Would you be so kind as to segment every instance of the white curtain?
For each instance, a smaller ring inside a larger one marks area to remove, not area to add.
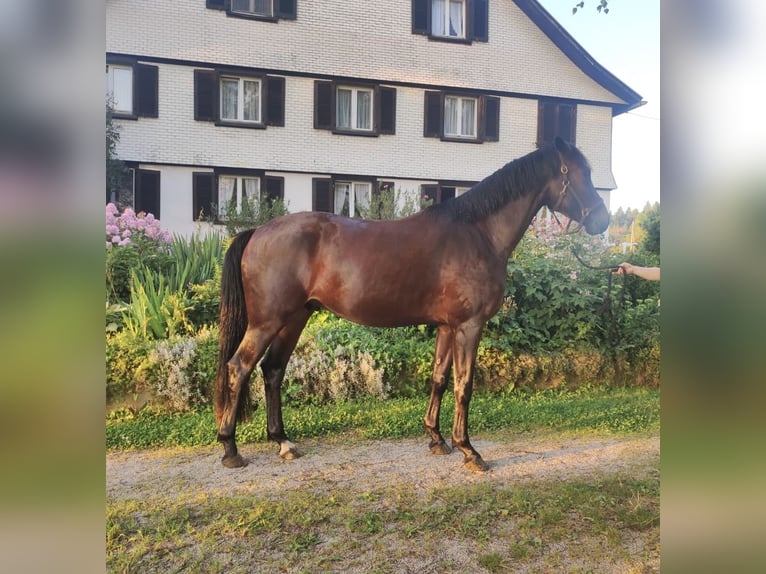
[[[446,97],[444,104],[444,135],[460,135],[460,110],[459,99],[455,97]]]
[[[222,176],[219,177],[218,196],[218,213],[220,218],[224,218],[231,202],[233,201],[236,206],[236,178],[232,177]]]
[[[260,120],[260,83],[256,80],[243,80],[243,120],[259,122]]]
[[[264,15],[272,15],[271,5],[273,0],[232,0],[232,10],[238,12],[243,12]]]
[[[347,89],[338,89],[336,96],[336,123],[338,128],[342,128],[351,129],[351,109],[352,91]]]
[[[366,129],[368,130],[372,128],[371,121],[371,108],[372,94],[368,91],[359,90],[357,93],[357,129]]]
[[[463,37],[463,0],[450,0],[449,26],[450,24],[449,34],[450,36]]]
[[[432,0],[432,10],[431,21],[432,29],[431,33],[435,35],[447,35],[445,28],[445,5],[447,0]]]
[[[371,183],[354,183],[354,200],[352,203],[352,216],[361,216],[360,208],[369,209],[371,198]]]
[[[256,214],[259,206],[259,186],[260,180],[257,178],[243,178],[243,190],[242,205],[246,201],[253,211]]]
[[[221,81],[221,119],[237,119],[238,115],[237,111],[238,89],[239,82],[237,79],[223,78]]]
[[[462,114],[461,135],[468,136],[475,136],[475,104],[476,104],[475,100],[469,99],[462,99]]]
[[[350,215],[350,183],[335,183],[334,204],[334,213],[347,216]]]

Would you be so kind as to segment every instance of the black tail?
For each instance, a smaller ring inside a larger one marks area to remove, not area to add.
[[[218,426],[224,411],[237,398],[232,396],[228,381],[228,362],[236,351],[244,336],[248,325],[241,272],[241,261],[244,250],[254,230],[250,229],[237,234],[232,241],[226,253],[222,270],[220,312],[219,345],[218,363],[214,395],[214,407]],[[241,421],[247,418],[251,411],[251,404],[248,379],[241,390],[237,413],[237,420]]]

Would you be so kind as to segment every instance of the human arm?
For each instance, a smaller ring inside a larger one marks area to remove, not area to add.
[[[660,267],[644,267],[630,264],[625,261],[618,266],[617,273],[623,273],[627,275],[635,275],[646,280],[655,281],[660,280]]]

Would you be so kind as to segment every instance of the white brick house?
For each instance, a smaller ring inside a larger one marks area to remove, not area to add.
[[[120,137],[117,155],[134,169],[135,209],[154,212],[168,230],[188,234],[199,228],[198,220],[235,191],[284,197],[290,211],[341,209],[345,193],[364,202],[385,182],[416,196],[426,192],[443,201],[559,133],[582,149],[593,165],[593,181],[605,197],[616,186],[611,170],[611,117],[641,105],[641,97],[593,60],[535,0],[390,0],[383,2],[292,0],[191,0],[183,2],[158,2],[150,0],[111,0],[106,3],[107,89],[113,92]]]

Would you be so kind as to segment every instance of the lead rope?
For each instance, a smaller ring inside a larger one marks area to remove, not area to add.
[[[617,361],[616,345],[621,338],[620,328],[617,317],[622,315],[624,308],[627,278],[626,274],[622,272],[622,287],[618,304],[616,307],[612,305],[612,297],[613,273],[619,269],[619,266],[609,265],[597,266],[591,265],[584,261],[576,250],[575,246],[571,246],[571,251],[579,263],[585,267],[592,270],[607,270],[607,291],[598,313],[606,317],[607,326],[606,331],[606,337],[611,353],[616,376],[620,376],[620,368]]]

